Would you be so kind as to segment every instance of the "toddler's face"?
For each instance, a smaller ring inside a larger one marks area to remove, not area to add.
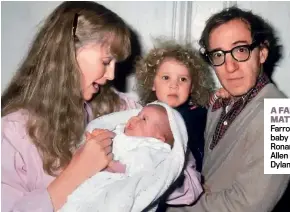
[[[191,92],[192,82],[190,74],[187,68],[182,64],[174,59],[168,58],[163,61],[160,66],[155,77],[152,90],[156,92],[157,99],[168,104],[169,106],[173,107],[177,107],[181,105],[186,102]]]
[[[166,112],[165,113],[159,110],[160,109],[150,105],[145,107],[144,107],[138,115],[133,117],[127,122],[124,133],[129,136],[137,136],[152,137],[165,141],[165,137],[164,132],[165,132],[167,126],[170,130],[169,123]]]

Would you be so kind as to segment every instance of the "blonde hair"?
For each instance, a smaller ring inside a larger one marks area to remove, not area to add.
[[[108,45],[112,54],[120,61],[128,57],[131,49],[129,29],[120,17],[100,4],[93,2],[64,2],[57,7],[46,20],[36,36],[28,53],[21,66],[2,96],[2,116],[6,115],[19,109],[26,109],[29,113],[29,119],[27,123],[27,132],[42,157],[44,170],[51,175],[56,175],[56,172],[68,165],[72,157],[72,150],[75,149],[85,128],[85,121],[86,114],[84,108],[84,101],[81,93],[80,82],[80,73],[76,57],[76,49],[92,42]],[[112,112],[120,109],[123,103],[109,85],[101,88],[100,93],[94,97],[90,102],[95,116]]]
[[[150,102],[157,100],[156,94],[152,89],[155,77],[159,67],[164,60],[169,58],[177,61],[186,66],[190,74],[192,80],[191,99],[194,105],[206,106],[208,102],[210,94],[214,88],[214,81],[209,69],[207,65],[200,57],[198,52],[189,45],[184,45],[178,44],[172,40],[165,40],[157,39],[157,44],[145,57],[138,60],[136,64],[137,93],[139,94],[140,99],[140,103],[144,105]]]

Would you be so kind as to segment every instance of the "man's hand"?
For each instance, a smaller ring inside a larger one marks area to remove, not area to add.
[[[204,184],[202,186],[204,190],[204,193],[211,193],[210,187],[208,185]]]

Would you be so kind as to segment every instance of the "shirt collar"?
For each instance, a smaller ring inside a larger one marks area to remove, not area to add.
[[[87,102],[85,100],[84,104],[84,108],[86,113],[86,121],[85,119],[86,124],[90,122],[94,117],[93,118],[93,113],[91,105]]]
[[[237,100],[235,101],[242,101],[242,103],[243,105],[248,102],[253,98],[261,91],[264,86],[270,82],[269,78],[266,75],[266,74],[262,72],[259,76],[257,80],[256,85],[245,94]],[[225,108],[227,106],[231,104],[232,99],[222,99],[220,98],[216,100],[212,107],[212,109],[211,111],[213,112],[221,108]]]

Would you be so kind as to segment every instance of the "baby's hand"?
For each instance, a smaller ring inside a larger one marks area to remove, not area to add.
[[[126,169],[126,165],[123,164],[118,161],[116,161],[112,160],[109,164],[107,168],[104,170],[106,171],[114,173],[125,173]]]
[[[107,131],[109,130],[103,129],[95,129],[90,133],[94,136],[97,136],[102,133]]]

